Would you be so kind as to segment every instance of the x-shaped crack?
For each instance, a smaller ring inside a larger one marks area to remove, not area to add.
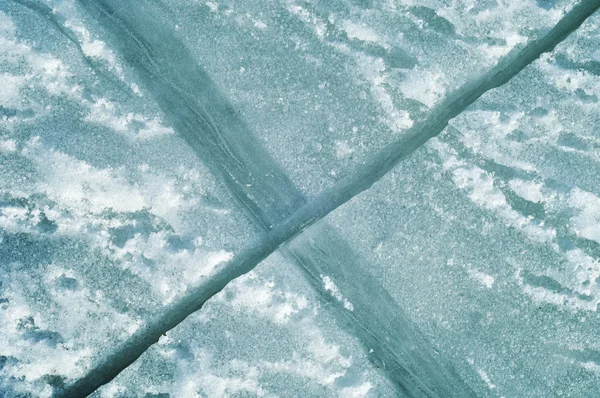
[[[147,90],[152,93],[174,127],[218,177],[254,222],[266,232],[265,236],[188,291],[185,295],[143,326],[111,354],[101,360],[81,378],[68,385],[55,395],[63,397],[86,396],[111,380],[132,363],[164,334],[176,326],[234,279],[250,271],[273,252],[281,248],[302,267],[315,288],[325,295],[320,274],[332,275],[354,306],[354,312],[347,311],[340,303],[336,316],[346,320],[365,346],[374,348],[374,357],[387,365],[388,376],[400,391],[408,395],[429,396],[470,396],[475,395],[444,361],[431,356],[431,350],[394,301],[371,275],[362,268],[343,239],[324,223],[316,226],[315,239],[298,243],[290,241],[334,210],[373,185],[399,162],[444,130],[449,121],[461,113],[487,91],[503,85],[543,53],[551,51],[600,7],[600,0],[582,0],[567,13],[548,34],[512,51],[487,72],[454,91],[430,111],[429,116],[403,133],[399,140],[389,145],[352,173],[337,182],[309,203],[260,145],[224,99],[218,95],[218,90],[178,40],[164,27],[153,38],[127,23],[127,13],[135,12],[138,19],[152,19],[127,1],[113,8],[111,0],[79,0],[81,4],[121,40],[118,44],[123,55],[139,72]],[[155,61],[157,49],[163,58],[177,59],[177,63],[191,68],[192,74],[173,78],[168,72],[174,66]],[[47,8],[29,0],[15,0],[51,18]],[[419,356],[417,363],[407,363],[405,352],[415,343],[422,351],[410,355]],[[273,178],[257,182],[256,176],[268,175]],[[368,311],[374,302],[379,311]],[[201,96],[198,92],[211,92],[210,96]],[[392,334],[393,342],[384,338]]]

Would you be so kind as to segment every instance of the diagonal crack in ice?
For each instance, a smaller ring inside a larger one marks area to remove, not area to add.
[[[268,155],[259,141],[240,119],[187,49],[171,32],[170,27],[157,24],[158,17],[149,15],[149,9],[121,1],[108,19],[110,31],[115,33],[116,47],[138,73],[144,85],[153,96],[177,131],[219,179],[250,217],[263,231],[268,232],[308,201]],[[397,303],[369,271],[370,267],[365,261],[358,258],[348,243],[332,228],[323,222],[308,235],[281,250],[299,265],[312,285],[334,309],[331,314],[361,341],[370,360],[379,366],[399,394],[426,396],[472,396],[472,392],[448,361],[435,352]],[[344,303],[332,298],[323,283],[322,274],[332,278],[345,298],[354,305],[352,312],[344,307]],[[14,0],[23,3],[46,18],[57,18],[44,6],[30,6],[33,0]],[[134,13],[136,25],[127,18]],[[106,9],[106,1],[100,5]],[[124,17],[124,9],[129,11]]]
[[[491,70],[452,93],[429,113],[429,117],[415,125],[405,133],[401,139],[385,148],[360,168],[325,191],[313,201],[305,204],[274,228],[260,241],[249,247],[211,276],[189,291],[186,295],[140,329],[112,353],[91,369],[81,378],[68,386],[56,396],[85,396],[111,380],[134,361],[163,334],[174,327],[199,308],[211,297],[220,291],[232,280],[250,271],[260,262],[283,244],[291,240],[307,228],[355,196],[371,186],[399,162],[443,130],[449,121],[460,113],[487,91],[504,84],[543,53],[550,51],[583,23],[600,5],[600,0],[583,0],[572,8],[547,35],[530,43],[523,48],[514,50],[505,57]],[[205,120],[208,128],[214,128],[213,121]],[[233,192],[239,201],[244,192]],[[149,73],[156,72],[151,65],[147,65]],[[224,150],[228,151],[227,144],[218,141],[217,145],[225,145]],[[262,210],[255,207],[254,211],[255,215]],[[235,178],[230,174],[224,178]],[[427,395],[427,388],[421,392]],[[240,168],[245,164],[240,160]]]

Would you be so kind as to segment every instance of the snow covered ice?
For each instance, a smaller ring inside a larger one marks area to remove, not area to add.
[[[599,306],[600,302],[600,58],[598,1],[336,0],[329,1],[63,0],[2,0],[0,8],[0,397],[78,396],[80,390],[97,397],[393,397],[398,396],[465,397],[592,397],[600,394]],[[553,35],[556,24],[574,32],[529,65],[520,65],[511,81],[488,91],[449,121],[446,128],[380,178],[375,169],[366,192],[352,190],[360,171],[386,162],[380,155],[400,141],[412,146],[411,131],[444,112],[447,103],[508,57]],[[173,309],[192,314],[127,360],[145,330],[158,331]],[[183,305],[196,287],[220,280],[205,302]],[[339,193],[355,197],[329,214],[318,212]],[[241,277],[226,267],[247,258],[259,265]]]

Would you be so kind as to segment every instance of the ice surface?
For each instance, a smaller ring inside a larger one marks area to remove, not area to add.
[[[130,4],[125,6],[103,3],[88,8],[110,33],[111,40],[130,62],[137,67],[144,85],[153,96],[179,132],[202,159],[206,161],[238,200],[257,225],[267,231],[279,224],[307,201],[268,156],[239,117],[202,69],[172,32],[156,22],[160,17],[160,11],[153,7],[140,8]],[[369,352],[369,357],[389,375],[403,392],[417,393],[421,390],[434,390],[441,394],[463,394],[468,387],[457,378],[450,366],[434,352],[405,317],[401,309],[365,269],[342,238],[333,233],[326,227],[322,227],[319,233],[302,245],[294,245],[289,251],[314,288],[328,300],[331,296],[330,284],[322,282],[333,276],[344,290],[351,305],[344,300],[335,300],[343,311],[334,311],[334,315],[354,333]],[[155,320],[143,335],[132,337],[131,341],[137,348],[140,341],[151,343],[174,323],[168,317]],[[90,373],[79,384],[91,392],[93,388],[87,380],[115,368],[114,361],[121,363],[119,367],[128,365],[131,361],[120,355]],[[193,301],[222,286],[221,282],[215,282],[219,287],[206,286],[188,298]],[[251,258],[250,267],[255,265],[253,251],[247,251],[232,259],[245,268],[242,258]],[[292,228],[276,236],[287,236],[301,223],[288,223]],[[172,314],[187,314],[187,304],[176,310]],[[221,274],[227,282],[231,277],[231,270]],[[384,337],[390,333],[396,334],[394,341]],[[372,311],[372,302],[377,302],[378,311]],[[177,59],[176,65],[167,61]],[[311,210],[304,215],[312,217]],[[157,57],[153,54],[166,54]]]
[[[169,18],[177,33],[248,123],[251,129],[303,192],[313,197],[385,145],[395,139],[447,93],[494,64],[498,58],[516,45],[545,33],[572,4],[568,2],[553,2],[552,7],[541,7],[530,1],[495,2],[443,1],[413,2],[336,0],[332,1],[298,1],[263,3],[228,1],[215,2],[179,1],[168,3]]]
[[[342,397],[393,396],[393,390],[377,369],[370,364],[355,338],[344,333],[330,316],[331,306],[322,300],[305,280],[296,266],[275,254],[255,271],[237,280],[207,304],[201,311],[189,318],[160,341],[111,383],[99,390],[99,396],[113,396],[117,393],[129,396],[142,396],[148,393],[169,393],[175,397],[219,396],[338,396]]]
[[[197,157],[162,119],[155,105],[144,97],[131,72],[102,41],[93,39],[74,11],[67,8],[60,15],[82,45],[78,48],[32,11],[11,3],[2,8],[2,82],[8,89],[2,92],[2,198],[0,215],[2,274],[2,393],[10,396],[22,393],[49,397],[53,389],[75,378],[141,326],[153,314],[172,301],[217,264],[227,260],[257,236],[257,230],[241,215],[227,194]],[[192,320],[146,355],[141,365],[171,358],[156,378],[151,369],[131,372],[100,392],[105,396],[162,392],[191,397],[203,390],[211,396],[246,393],[285,395],[285,391],[313,391],[314,395],[366,396],[373,391],[391,391],[385,379],[365,363],[365,350],[334,323],[315,319],[321,305],[318,297],[306,298],[310,291],[297,272],[283,267],[281,259],[261,277],[253,274],[227,292],[197,320]],[[199,328],[202,339],[187,350],[177,348],[180,340],[197,340]],[[45,23],[51,37],[45,37],[29,27]],[[295,291],[279,279],[294,277]],[[236,355],[246,344],[256,346],[243,355]],[[206,379],[188,384],[200,372]],[[113,84],[107,85],[101,72],[107,74]],[[267,343],[279,338],[279,344]]]
[[[2,3],[0,60],[2,67],[2,119],[0,127],[2,136],[0,220],[2,281],[2,388],[7,393],[29,390],[35,397],[49,394],[49,385],[59,385],[64,377],[77,377],[101,353],[136,330],[147,316],[184,291],[186,286],[217,264],[228,259],[236,247],[253,238],[254,231],[233,207],[228,197],[194,155],[139,95],[114,90],[85,66],[81,57],[62,35],[33,13],[20,6]],[[44,25],[44,36],[30,27]]]
[[[475,368],[489,389],[487,394],[503,396],[588,396],[599,388],[597,329],[599,325],[598,264],[598,132],[598,80],[593,68],[599,57],[596,47],[589,42],[596,35],[600,20],[596,16],[549,55],[542,58],[504,87],[490,92],[450,124],[445,133],[403,164],[370,191],[333,215],[330,220],[355,241],[354,247],[365,256],[370,255],[379,268],[374,273],[398,301],[411,303],[409,313],[445,354],[454,357],[459,368]]]
[[[7,395],[49,396],[64,383],[77,378],[218,265],[230,259],[302,205],[399,137],[451,91],[490,67],[506,52],[546,33],[573,4],[565,1],[302,1],[260,2],[208,1],[121,2],[126,11],[99,18],[93,7],[119,1],[9,1],[0,3],[0,392]],[[598,182],[599,17],[595,16],[566,41],[505,86],[488,94],[451,122],[445,133],[422,148],[374,187],[339,210],[317,225],[248,275],[238,279],[168,334],[109,384],[96,391],[96,396],[396,396],[401,370],[385,360],[394,356],[441,396],[459,395],[452,384],[444,394],[439,387],[458,380],[477,396],[587,396],[600,388],[600,348],[596,342],[600,296],[600,186]],[[459,375],[436,373],[454,367]],[[135,42],[136,28],[146,41]],[[208,132],[198,140],[195,129]]]

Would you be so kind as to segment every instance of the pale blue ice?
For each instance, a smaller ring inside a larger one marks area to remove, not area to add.
[[[256,1],[212,0],[0,0],[0,397],[338,397],[600,397],[600,65],[600,1],[522,0],[296,0]],[[189,296],[207,286],[206,301],[192,302]],[[254,270],[240,277],[232,265]],[[425,125],[426,140],[413,134]]]

